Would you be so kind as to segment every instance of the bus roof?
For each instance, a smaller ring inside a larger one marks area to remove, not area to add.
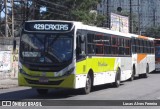
[[[156,37],[154,40],[159,40],[160,42],[160,38],[157,39]]]
[[[86,25],[81,22],[76,21],[72,21],[60,20],[32,20],[28,21],[25,22],[62,22],[73,23],[76,27],[78,29],[83,29],[93,31],[100,32],[104,33],[117,35],[131,38],[132,37],[146,39],[151,40],[155,40],[155,38],[148,37],[135,34],[128,33],[124,33],[116,31],[110,30],[100,27]],[[160,40],[160,39],[156,39],[156,40]]]

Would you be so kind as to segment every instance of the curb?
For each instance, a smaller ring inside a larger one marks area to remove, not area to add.
[[[15,87],[18,87],[18,79],[17,78],[13,78],[11,79],[1,79],[0,82],[0,89],[7,89]]]

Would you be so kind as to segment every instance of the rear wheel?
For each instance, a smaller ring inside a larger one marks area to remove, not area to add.
[[[92,80],[90,75],[88,73],[86,80],[86,84],[84,88],[83,89],[83,93],[85,94],[89,94],[91,92],[92,84]]]
[[[133,66],[132,74],[131,75],[131,79],[130,77],[129,81],[133,81],[134,80],[135,72],[135,68]]]
[[[140,74],[139,77],[142,78],[148,78],[149,71],[149,67],[147,63],[146,72],[145,74]]]
[[[119,87],[120,85],[120,76],[121,72],[119,68],[118,69],[116,73],[116,76],[115,81],[113,85],[115,86],[113,87]]]
[[[48,89],[37,89],[38,94],[41,95],[46,95],[48,93]]]

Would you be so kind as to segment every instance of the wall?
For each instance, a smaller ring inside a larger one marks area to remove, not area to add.
[[[16,50],[14,52],[13,49],[13,38],[0,38],[0,79],[16,78],[18,77],[18,53],[19,49],[18,51],[19,45],[19,38],[16,38],[17,42],[18,42],[16,46]]]

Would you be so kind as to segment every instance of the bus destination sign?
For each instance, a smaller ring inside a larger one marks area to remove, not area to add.
[[[57,31],[70,31],[72,28],[72,23],[60,22],[26,22],[25,25],[25,30],[30,31],[54,31],[52,32]]]

